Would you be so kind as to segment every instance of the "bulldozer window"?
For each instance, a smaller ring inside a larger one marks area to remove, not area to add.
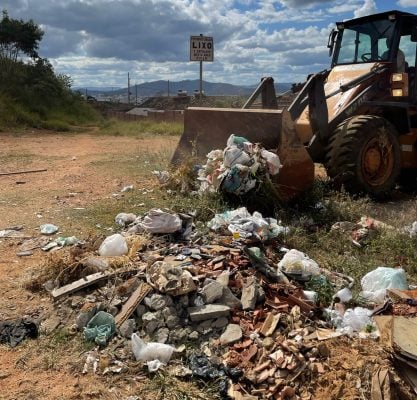
[[[387,39],[390,44],[393,38],[395,22],[385,19],[382,20],[372,21],[357,25],[349,26],[340,31],[338,37],[338,50],[335,56],[336,64],[344,64],[374,62],[391,59],[392,55],[385,43]]]
[[[409,35],[405,35],[407,36],[402,36],[400,42],[399,49],[404,53],[406,65],[408,67],[415,67],[416,65],[416,42],[412,42],[411,40],[411,36]]]

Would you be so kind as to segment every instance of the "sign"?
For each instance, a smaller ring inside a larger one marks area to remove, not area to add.
[[[213,37],[199,36],[190,36],[190,61],[208,61],[213,62]]]

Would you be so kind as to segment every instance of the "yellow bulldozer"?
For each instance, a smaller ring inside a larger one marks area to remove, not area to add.
[[[364,193],[376,197],[384,196],[394,188],[400,177],[417,170],[417,80],[416,71],[417,15],[398,11],[390,11],[336,23],[336,28],[330,32],[328,43],[331,67],[309,77],[288,108],[279,109],[272,77],[262,78],[259,85],[241,109],[199,108],[188,108],[184,114],[184,132],[171,162],[178,165],[193,152],[202,159],[211,149],[224,148],[229,134],[241,135],[254,143],[261,143],[265,148],[275,149],[283,165],[274,182],[283,198],[288,199],[298,195],[311,185],[314,179],[315,162],[323,164],[331,180],[353,193]]]

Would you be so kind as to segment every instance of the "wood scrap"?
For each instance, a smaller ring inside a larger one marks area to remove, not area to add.
[[[22,171],[6,172],[0,173],[0,176],[4,176],[20,174],[35,173],[41,172],[45,172],[48,170],[46,169],[35,169],[33,170],[26,170]]]
[[[146,296],[152,289],[150,285],[142,281],[136,290],[135,290],[127,301],[122,307],[121,311],[115,318],[116,326],[119,327],[126,320],[127,320],[139,304]]]
[[[52,290],[51,294],[54,299],[57,299],[65,295],[70,294],[77,291],[87,287],[102,280],[106,279],[115,274],[114,273],[104,272],[99,272],[92,274],[71,283],[63,286],[59,288]]]

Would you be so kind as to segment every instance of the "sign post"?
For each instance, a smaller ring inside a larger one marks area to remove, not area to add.
[[[213,44],[213,37],[204,36],[201,34],[198,36],[190,36],[190,61],[200,61],[200,78],[199,93],[199,97],[201,97],[203,92],[203,87],[202,83],[203,79],[202,77],[203,73],[203,61],[207,61],[212,62],[214,49]]]

